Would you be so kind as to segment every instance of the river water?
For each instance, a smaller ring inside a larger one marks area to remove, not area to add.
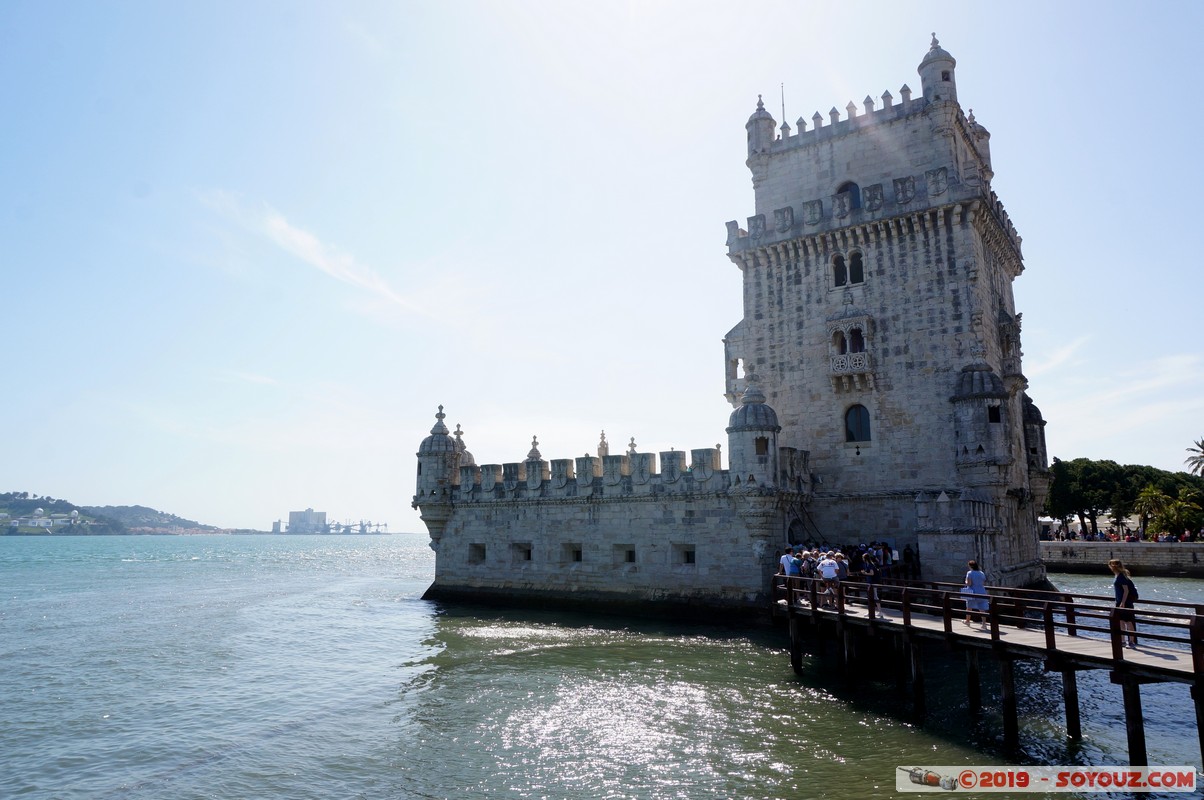
[[[433,573],[433,555],[421,535],[320,537],[318,536],[0,537],[0,798],[868,798],[893,796],[898,766],[1001,764],[997,671],[983,658],[984,714],[966,714],[963,662],[937,654],[927,660],[930,714],[922,721],[910,718],[906,698],[889,675],[851,680],[820,652],[808,653],[801,678],[792,672],[781,629],[746,630],[540,611],[506,613],[421,601]],[[1060,679],[1022,661],[1018,667],[1023,751],[1020,764],[1126,764],[1127,756],[1119,689],[1099,671],[1079,674],[1085,741],[1068,745],[1062,726]],[[1151,765],[1199,765],[1200,753],[1188,688],[1156,685],[1142,688]],[[1141,597],[1204,601],[1204,581],[1144,578]],[[1055,576],[1066,589],[1108,593],[1110,576]]]

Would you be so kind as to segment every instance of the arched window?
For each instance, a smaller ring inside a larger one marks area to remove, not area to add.
[[[848,274],[844,257],[841,255],[835,255],[832,260],[834,280],[834,285],[838,287],[848,284]]]
[[[870,419],[868,410],[863,406],[858,404],[849,408],[845,415],[846,442],[859,442],[870,441]]]
[[[849,282],[852,284],[859,284],[864,282],[864,275],[863,258],[860,252],[855,251],[850,254],[849,275]]]
[[[840,355],[844,355],[849,352],[847,339],[842,331],[837,331],[833,334],[832,341],[833,350]]]
[[[865,352],[865,340],[861,328],[854,328],[850,331],[849,340],[849,352],[856,353],[860,353]]]
[[[849,205],[850,209],[857,209],[861,208],[861,198],[859,186],[853,182],[846,182],[837,189],[838,194],[847,192],[849,196]]]

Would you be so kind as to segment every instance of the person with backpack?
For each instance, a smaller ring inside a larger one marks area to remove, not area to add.
[[[1120,559],[1110,559],[1108,565],[1115,577],[1113,583],[1115,598],[1115,606],[1120,609],[1118,615],[1120,628],[1127,633],[1129,642],[1125,647],[1132,649],[1137,647],[1136,627],[1134,607],[1134,602],[1139,599],[1139,594],[1128,570]]]

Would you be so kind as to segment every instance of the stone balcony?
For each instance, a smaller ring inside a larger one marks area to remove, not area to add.
[[[834,389],[838,391],[848,391],[872,389],[873,385],[872,358],[868,352],[858,352],[835,355],[830,357],[831,376]]]

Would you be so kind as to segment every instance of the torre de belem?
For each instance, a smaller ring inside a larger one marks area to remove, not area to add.
[[[743,319],[724,337],[726,395],[734,407],[727,424],[727,469],[720,446],[683,451],[610,453],[604,434],[595,456],[544,460],[535,440],[524,461],[477,466],[458,429],[449,433],[441,405],[434,428],[419,448],[415,507],[420,510],[436,554],[436,573],[427,597],[638,608],[653,603],[735,609],[765,608],[782,549],[787,543],[888,541],[897,551],[918,551],[925,579],[961,581],[967,559],[977,559],[994,585],[1026,586],[1045,579],[1038,551],[1038,518],[1049,484],[1043,417],[1027,395],[1012,282],[1023,271],[1021,240],[991,187],[990,133],[958,104],[955,60],[934,37],[918,69],[922,93],[915,97],[908,86],[826,114],[779,126],[760,100],[745,129],[756,206],[746,225],[727,222],[728,256],[743,273]]]

